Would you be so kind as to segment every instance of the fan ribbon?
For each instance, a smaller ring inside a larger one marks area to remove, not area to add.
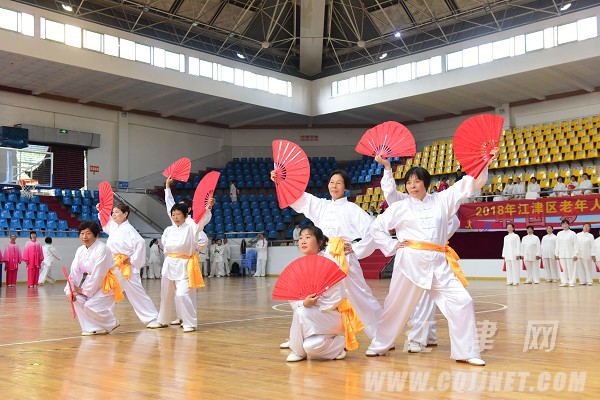
[[[102,288],[102,292],[106,294],[112,289],[114,289],[114,293],[115,301],[119,302],[124,299],[124,296],[121,288],[120,283],[114,271],[114,266],[108,272],[104,278]]]
[[[131,274],[130,264],[125,262],[130,259],[128,258],[130,257],[126,255],[121,253],[116,253],[118,254],[114,254],[115,266],[116,267],[120,269],[123,279],[129,279]]]
[[[468,286],[468,282],[458,263],[459,257],[455,251],[449,245],[443,246],[427,242],[411,241],[407,241],[409,247],[413,249],[422,250],[427,250],[440,252],[445,253],[447,261],[456,276],[459,280],[465,287]]]
[[[165,254],[169,257],[175,258],[184,259],[188,260],[186,267],[187,267],[187,271],[189,283],[189,288],[201,288],[205,286],[201,272],[200,266],[200,262],[198,254],[194,252],[194,255],[190,256],[182,254],[170,253]]]

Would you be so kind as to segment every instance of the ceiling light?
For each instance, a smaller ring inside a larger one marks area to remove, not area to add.
[[[200,24],[198,22],[194,21],[194,23],[193,21],[191,25],[194,27],[196,27]]]
[[[394,37],[399,38],[401,37],[401,33],[402,32],[398,31],[394,33]]]
[[[491,11],[491,7],[488,5],[487,5],[484,7],[484,11],[489,12]]]
[[[246,57],[244,55],[240,53],[236,53],[237,57],[241,59],[246,59]]]
[[[382,60],[387,57],[388,53],[384,53],[380,55],[379,58],[381,60]]]
[[[573,4],[569,3],[567,3],[563,5],[560,9],[560,11],[564,11],[568,10],[571,6]]]
[[[366,44],[364,40],[358,40],[356,43],[359,48],[364,48]]]
[[[66,11],[69,12],[73,12],[73,8],[69,5],[67,4],[61,3],[62,8]]]

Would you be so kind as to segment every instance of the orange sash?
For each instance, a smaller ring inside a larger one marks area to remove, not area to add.
[[[344,243],[343,239],[339,238],[330,238],[328,242],[330,246],[330,253],[342,268],[344,273],[348,274],[348,265],[345,256],[344,247]]]
[[[125,262],[129,260],[129,256],[128,256],[124,254],[118,253],[113,255],[113,256],[115,263],[115,267],[119,268],[123,279],[129,279],[131,274],[131,271],[130,264]]]
[[[186,259],[188,260],[187,265],[187,271],[189,283],[189,288],[201,288],[205,286],[202,275],[200,267],[200,262],[199,257],[197,253],[191,256],[181,254],[171,253],[167,253],[166,255],[173,258]]]
[[[459,280],[465,287],[468,286],[468,282],[458,263],[459,257],[455,251],[449,246],[441,246],[436,244],[425,242],[412,241],[408,241],[408,247],[419,250],[429,250],[434,251],[441,252],[445,253],[447,261],[456,276]]]
[[[120,283],[114,271],[114,266],[107,273],[103,281],[102,292],[106,294],[112,289],[114,289],[114,293],[115,301],[119,302],[124,299],[124,296],[121,288]]]

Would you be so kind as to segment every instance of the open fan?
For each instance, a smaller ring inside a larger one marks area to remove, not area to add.
[[[102,227],[106,226],[109,222],[113,207],[113,193],[112,189],[110,185],[107,181],[104,181],[99,184],[99,217]]]
[[[71,282],[69,278],[69,276],[65,266],[63,266],[63,273],[66,279],[69,289],[71,297],[72,299],[74,295],[74,293]],[[71,300],[70,303],[72,308],[73,318],[76,318],[77,316],[74,304]]]
[[[309,295],[314,293],[320,295],[329,288],[345,278],[346,274],[342,271],[336,263],[325,257],[317,255],[309,255],[300,258],[289,264],[282,272],[275,283],[272,295],[272,299],[277,300],[303,300]]]
[[[221,173],[217,171],[212,171],[205,175],[198,185],[195,191],[193,201],[193,212],[194,220],[197,224],[201,219],[209,206],[209,199],[213,197],[214,191]]]
[[[395,157],[414,157],[416,153],[416,146],[414,138],[410,131],[403,125],[394,121],[389,121],[378,125],[368,130],[362,137],[355,149],[358,153],[373,157],[379,155],[384,158]]]
[[[187,182],[188,181],[191,169],[191,161],[187,158],[181,158],[172,164],[166,169],[163,172],[163,176],[168,177],[170,176],[172,179],[183,182]]]
[[[455,157],[468,175],[477,178],[491,158],[490,151],[498,146],[500,137],[502,133],[504,118],[490,114],[484,114],[472,117],[463,122],[458,128],[453,139],[453,145]]]
[[[276,191],[278,199],[279,207],[283,209],[294,203],[302,195],[306,188],[310,177],[310,166],[308,158],[305,153],[298,145],[286,140],[276,140],[272,142],[274,165],[274,170],[277,176],[275,180]]]

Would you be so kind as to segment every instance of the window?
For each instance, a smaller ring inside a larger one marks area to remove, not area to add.
[[[64,24],[59,23],[41,18],[41,25],[43,25],[45,29],[43,33],[42,39],[46,39],[64,43],[65,39],[65,29]]]
[[[430,64],[429,60],[422,60],[414,63],[415,67],[415,77],[418,78],[429,75],[430,71],[429,70]]]
[[[494,57],[493,56],[493,43],[490,43],[479,46],[479,64],[482,64],[487,63],[493,61]]]
[[[558,26],[557,31],[558,41],[558,45],[578,40],[577,39],[577,23],[571,23],[566,25]]]
[[[256,74],[253,73],[248,71],[244,71],[244,85],[246,88],[255,89],[256,87],[256,83],[257,77],[256,79]]]
[[[200,76],[201,76],[213,79],[213,63],[201,60],[200,61]]]
[[[178,53],[174,53],[169,51],[165,51],[165,67],[169,69],[178,70],[179,72],[180,68],[180,58]]]
[[[0,28],[1,28],[13,31],[18,32],[18,12],[0,8]]]
[[[244,70],[236,68],[234,71],[234,84],[240,86],[244,86]]]
[[[102,52],[103,35],[95,32],[84,30],[83,33],[83,48],[99,52]]]
[[[550,28],[546,28],[544,31],[544,48],[550,48],[555,46],[556,44],[556,40],[555,36],[556,30],[555,26]]]
[[[403,82],[412,80],[412,65],[409,63],[397,67],[397,76],[398,82]]]
[[[597,17],[592,17],[590,18],[582,19],[577,22],[578,39],[579,41],[597,37]]]
[[[82,41],[81,32],[81,28],[67,24],[65,27],[65,44],[74,47],[81,48]]]
[[[165,50],[161,49],[162,48],[153,47],[153,65],[157,67],[164,68],[165,68]]]
[[[365,74],[365,89],[371,89],[377,87],[377,74],[375,73]]]
[[[333,97],[339,96],[338,95],[338,83],[339,82],[336,81],[332,82],[331,92]]]
[[[119,54],[120,58],[122,58],[135,61],[136,57],[135,51],[136,49],[136,43],[132,41],[120,38]]]
[[[430,73],[431,75],[440,74],[442,71],[442,57],[440,56],[437,56],[430,58]]]
[[[514,36],[514,53],[513,53],[515,56],[524,54],[525,52],[525,35]]]
[[[477,47],[472,47],[463,50],[463,67],[468,67],[476,65],[478,65],[479,61],[479,48]]]
[[[462,50],[460,51],[455,52],[448,54],[447,55],[447,70],[452,70],[460,68],[462,68],[463,58]]]
[[[349,93],[349,86],[348,81],[346,78],[345,80],[339,81],[338,84],[338,91],[339,95],[345,95]]]
[[[497,41],[492,44],[493,59],[495,60],[503,58],[510,57],[510,47],[511,41],[510,39],[507,39],[503,40]]]
[[[104,45],[103,49],[105,54],[117,57],[119,56],[119,38],[109,35],[103,34],[104,40]]]
[[[383,75],[384,73],[384,85],[387,85],[392,84],[397,82],[397,69],[395,68],[392,68],[384,70]]]
[[[233,83],[234,81],[234,69],[230,67],[219,65],[220,69],[220,75],[219,77],[221,81],[226,82]]]
[[[137,61],[149,64],[151,63],[151,47],[149,46],[144,45],[136,43],[135,46],[135,53],[136,61]]]
[[[538,31],[525,35],[526,51],[527,52],[543,49],[544,47],[544,31]]]
[[[200,60],[197,58],[193,57],[189,57],[188,60],[188,73],[192,75],[199,76],[200,74]]]

